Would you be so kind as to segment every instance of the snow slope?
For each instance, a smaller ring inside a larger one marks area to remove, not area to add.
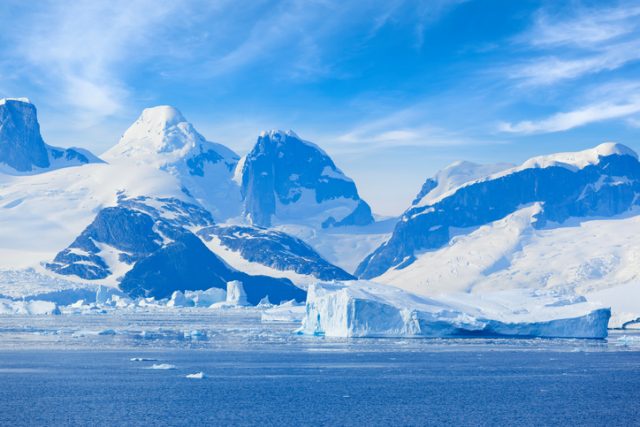
[[[514,167],[511,164],[503,163],[483,165],[465,161],[458,161],[448,166],[440,171],[433,177],[426,180],[417,196],[411,204],[416,207],[430,205],[439,199],[445,194],[469,182],[492,175],[496,173]]]
[[[409,208],[398,222],[390,239],[374,251],[359,266],[355,274],[366,279],[379,276],[391,268],[399,269],[412,263],[420,251],[436,250],[446,245],[462,229],[471,229],[499,220],[532,203],[540,203],[541,208],[536,217],[536,227],[543,227],[548,223],[561,223],[572,218],[611,217],[627,211],[638,203],[640,192],[640,164],[636,155],[629,148],[615,144],[603,144],[593,149],[577,153],[535,158],[518,167],[465,183],[440,194],[425,204],[419,203]],[[428,199],[428,192],[420,200]]]
[[[541,209],[541,204],[534,204],[504,218],[455,237],[441,249],[416,253],[416,261],[403,268],[393,268],[377,278],[379,282],[396,285],[411,292],[429,296],[435,296],[452,292],[468,292],[479,297],[485,293],[513,289],[551,290],[560,294],[575,294],[585,296],[588,300],[601,303],[612,308],[612,327],[619,326],[625,322],[640,317],[640,305],[635,298],[640,296],[640,243],[636,237],[640,231],[640,210],[636,209],[612,218],[592,218],[571,220],[562,224],[541,228],[534,227],[535,218]]]
[[[241,209],[240,190],[232,176],[239,158],[235,153],[223,145],[207,141],[184,117],[176,108],[169,106],[158,106],[145,109],[140,116],[124,134],[120,141],[102,156],[108,163],[127,165],[132,171],[142,166],[167,172],[178,180],[183,191],[212,213],[216,221],[222,221],[240,214]]]

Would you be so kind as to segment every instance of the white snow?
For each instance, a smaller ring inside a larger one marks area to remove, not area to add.
[[[277,306],[269,308],[262,312],[261,317],[261,321],[266,323],[271,322],[299,322],[304,318],[306,307],[305,309],[305,304],[298,304],[293,300],[281,304]]]
[[[29,98],[23,97],[19,97],[17,98],[0,98],[0,105],[4,105],[6,102],[7,101],[16,101],[31,104],[31,102]]]
[[[178,110],[170,106],[159,106],[144,110],[139,118],[124,134],[120,141],[101,156],[110,163],[127,165],[132,171],[136,171],[141,165],[159,170],[176,177],[179,182],[178,189],[186,188],[195,199],[211,211],[217,221],[223,220],[240,215],[241,199],[239,184],[235,183],[233,169],[236,165],[239,156],[223,145],[208,141],[186,120]],[[214,163],[205,161],[202,165],[202,176],[191,174],[188,161],[196,156],[210,151],[217,153],[222,159]]]
[[[535,168],[562,167],[574,171],[599,163],[601,157],[613,155],[626,155],[638,158],[637,153],[627,146],[617,143],[607,142],[593,148],[577,152],[556,153],[549,155],[534,157],[517,166],[511,167],[507,164],[485,165],[479,165],[468,162],[458,162],[453,164],[436,174],[436,178],[441,179],[443,184],[439,183],[437,187],[429,193],[419,202],[414,206],[427,206],[436,203],[453,194],[461,188],[483,181],[494,180],[523,170]]]
[[[275,229],[299,238],[311,246],[326,260],[352,274],[361,261],[389,238],[396,221],[395,217],[364,226],[348,226],[324,229],[302,224],[284,224],[274,225]],[[297,285],[301,282],[307,287],[309,280],[296,280],[290,277]]]
[[[436,187],[423,196],[419,201],[413,205],[417,207],[430,205],[442,199],[443,194],[450,194],[451,190],[455,189],[468,182],[489,176],[503,170],[508,169],[514,166],[507,163],[489,164],[483,165],[465,161],[457,161],[439,171],[433,178],[437,183]]]
[[[581,301],[575,302],[564,300],[558,305],[558,299],[550,295],[525,292],[512,292],[505,294],[483,295],[481,300],[463,295],[449,295],[443,299],[422,297],[397,288],[364,281],[318,284],[309,287],[304,320],[299,332],[307,334],[341,337],[408,337],[417,336],[440,337],[467,336],[509,336],[585,338],[603,338],[607,336],[607,325],[610,313],[607,308]]]
[[[597,164],[601,157],[613,155],[626,155],[631,156],[637,159],[638,157],[634,150],[624,145],[612,142],[608,142],[599,145],[593,148],[577,152],[567,152],[535,157],[528,160],[520,166],[511,171],[521,170],[531,168],[543,168],[555,166],[566,167],[572,169],[582,169],[587,166]]]
[[[300,274],[292,270],[280,270],[258,263],[250,261],[242,257],[240,251],[234,251],[223,245],[217,236],[212,235],[210,240],[204,240],[203,243],[214,253],[235,269],[253,275],[263,275],[267,276],[287,278],[300,287],[305,288],[311,283],[317,279],[312,276]]]
[[[504,218],[455,237],[445,247],[416,254],[416,261],[402,269],[392,269],[375,279],[379,282],[397,286],[410,292],[426,296],[436,296],[453,292],[468,292],[475,296],[502,290],[517,289],[550,290],[584,295],[588,300],[601,303],[612,308],[612,327],[617,327],[629,320],[640,317],[640,306],[636,303],[640,298],[640,241],[636,238],[640,231],[640,212],[634,211],[609,219],[595,218],[569,221],[561,225],[552,225],[543,229],[536,229],[531,225],[533,217],[541,209],[537,203],[523,208]]]
[[[36,315],[59,315],[61,313],[58,307],[54,302],[34,300],[28,301],[16,301],[8,299],[0,299],[0,314]]]

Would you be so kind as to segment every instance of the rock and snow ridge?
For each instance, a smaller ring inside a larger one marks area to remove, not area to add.
[[[303,140],[292,131],[275,131],[261,132],[254,147],[242,162],[241,180],[244,203],[244,213],[253,225],[268,226],[279,223],[302,222],[320,227],[326,227],[348,225],[364,225],[372,223],[373,219],[370,208],[359,196],[354,182],[341,171],[324,151],[314,144]]]
[[[213,225],[213,221],[207,210],[173,199],[143,199],[122,199],[117,206],[102,209],[93,221],[70,246],[59,253],[46,267],[59,275],[74,276],[89,281],[106,279],[134,298],[139,297],[167,298],[177,291],[196,291],[217,288],[225,289],[229,281],[237,280],[242,282],[250,302],[255,305],[266,297],[275,302],[304,299],[305,292],[286,279],[245,274],[231,267],[207,248],[204,243],[189,229]]]
[[[526,291],[484,296],[478,299],[463,295],[450,295],[445,298],[428,298],[409,293],[393,287],[365,281],[340,283],[319,283],[308,289],[305,313],[299,333],[337,337],[552,337],[598,339],[606,337],[610,310],[578,299],[572,301],[545,295],[535,295]]]
[[[212,213],[217,222],[239,215],[241,210],[240,190],[232,175],[240,157],[224,145],[208,141],[193,127],[176,108],[169,106],[159,106],[145,109],[136,121],[130,126],[116,145],[102,155],[105,160],[113,164],[129,164],[133,168],[149,168],[162,170],[174,176],[180,183],[183,192],[192,197]]]
[[[540,228],[550,224],[562,223],[570,218],[583,218],[592,216],[609,217],[625,212],[638,203],[640,191],[640,162],[631,149],[617,144],[603,144],[593,149],[577,153],[535,158],[517,167],[464,183],[441,194],[425,203],[418,203],[407,210],[397,224],[390,239],[367,257],[359,266],[356,274],[366,279],[379,276],[392,268],[401,269],[411,264],[421,251],[436,250],[446,245],[456,235],[503,218],[523,207],[535,203],[540,203],[541,209],[534,221],[535,227]],[[430,199],[427,191],[421,199]]]
[[[36,107],[26,98],[5,98],[0,100],[0,172],[15,175],[23,175],[34,174],[61,168],[81,165],[89,163],[99,163],[103,161],[86,150],[77,148],[60,148],[47,145],[41,136]]]

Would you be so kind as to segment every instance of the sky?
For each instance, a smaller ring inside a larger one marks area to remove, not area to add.
[[[241,155],[249,151],[262,129],[289,129],[324,148],[342,170],[356,181],[360,194],[379,215],[397,215],[406,209],[426,178],[456,160],[519,163],[534,155],[585,149],[606,141],[617,141],[640,151],[640,5],[637,1],[387,0],[189,1],[121,0],[76,2],[7,0],[0,2],[0,97],[29,97],[37,106],[44,140],[53,145],[85,147],[99,155],[114,144],[145,107],[168,104],[177,107],[207,139],[227,145]]]

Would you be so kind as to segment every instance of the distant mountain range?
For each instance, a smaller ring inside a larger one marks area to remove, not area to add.
[[[244,282],[249,301],[255,303],[268,296],[272,302],[304,298],[306,286],[319,280],[350,280],[359,277],[394,285],[426,296],[449,291],[476,293],[513,288],[542,289],[593,297],[613,306],[614,320],[621,323],[640,316],[640,308],[628,307],[627,300],[640,297],[640,246],[634,237],[639,230],[640,163],[635,152],[620,144],[606,143],[589,150],[533,158],[518,166],[505,164],[487,165],[457,162],[425,181],[412,204],[397,221],[376,222],[368,204],[360,198],[355,182],[343,173],[324,150],[289,131],[272,130],[261,133],[251,151],[242,158],[225,146],[205,140],[175,107],[163,106],[145,109],[116,145],[99,157],[79,148],[62,149],[47,145],[41,135],[35,106],[26,99],[2,99],[0,109],[0,272],[33,268],[43,277],[117,287],[132,296],[167,298],[173,291],[224,288],[230,279]]]

